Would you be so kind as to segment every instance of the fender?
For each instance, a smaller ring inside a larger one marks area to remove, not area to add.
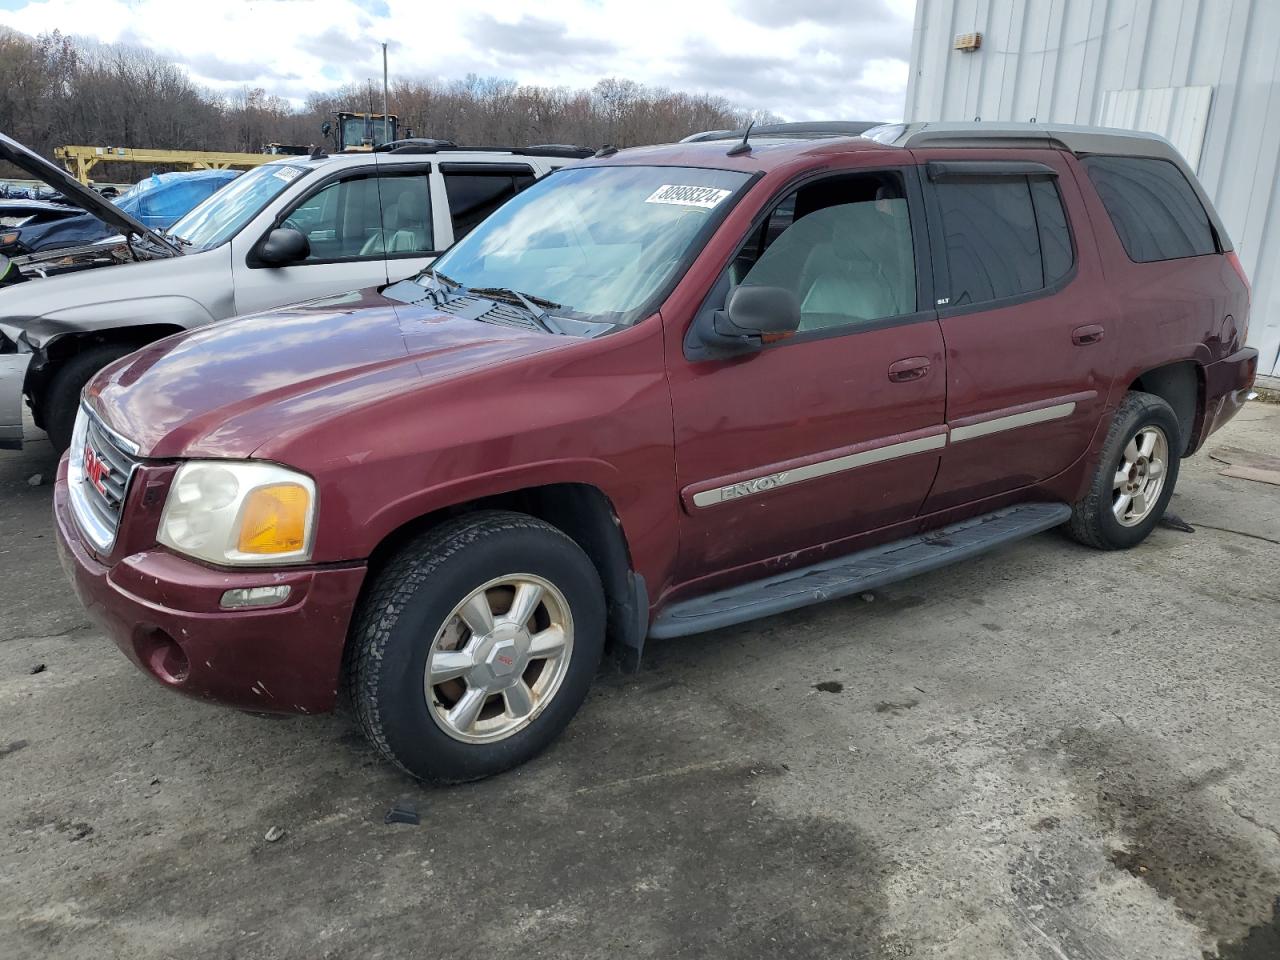
[[[625,536],[631,520],[640,521],[634,514],[635,505],[625,502],[625,493],[620,488],[620,474],[612,464],[592,457],[542,461],[506,467],[418,490],[386,505],[370,517],[358,541],[347,541],[341,545],[350,560],[369,556],[377,545],[396,530],[419,518],[435,512],[477,500],[513,493],[521,490],[561,483],[576,483],[596,487],[609,499],[617,512]],[[324,545],[317,543],[317,554],[321,553]]]
[[[70,333],[92,333],[110,329],[157,325],[161,324],[186,328],[207,324],[215,319],[201,303],[189,297],[174,295],[163,295],[80,305],[52,311],[26,323],[27,340],[34,346],[46,348],[50,342]]]

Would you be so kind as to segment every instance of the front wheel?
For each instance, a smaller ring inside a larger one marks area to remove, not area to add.
[[[66,360],[53,376],[44,394],[43,418],[45,429],[55,453],[60,454],[69,447],[84,387],[95,374],[114,361],[134,351],[137,347],[124,345],[101,345],[83,351]]]
[[[1131,391],[1125,396],[1111,424],[1095,476],[1084,498],[1075,504],[1066,528],[1070,535],[1079,542],[1100,549],[1122,549],[1134,546],[1143,541],[1163,516],[1177,480],[1183,443],[1177,417],[1168,403],[1154,395]]]
[[[460,782],[490,776],[527,761],[553,741],[579,709],[599,663],[604,644],[605,608],[599,577],[588,556],[562,532],[532,516],[487,510],[452,521],[409,545],[378,574],[358,612],[350,642],[348,680],[354,711],[365,733],[382,754],[415,777],[433,782]]]

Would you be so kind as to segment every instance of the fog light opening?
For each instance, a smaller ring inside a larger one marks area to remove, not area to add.
[[[220,606],[225,609],[236,609],[269,606],[285,602],[291,594],[290,585],[273,585],[248,588],[239,588],[228,590],[222,595]]]
[[[158,628],[140,630],[135,638],[135,648],[141,661],[151,673],[165,683],[180,684],[186,680],[190,671],[190,664],[187,656],[179,644],[164,631]]]

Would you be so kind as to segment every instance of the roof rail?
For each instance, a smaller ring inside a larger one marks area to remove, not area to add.
[[[811,139],[836,136],[851,137],[862,135],[866,131],[880,125],[876,122],[864,121],[802,121],[754,125],[751,129],[751,137],[783,137],[799,139]],[[680,142],[701,142],[725,140],[742,140],[747,128],[740,128],[736,130],[711,130],[693,134],[684,138]]]
[[[1025,146],[1060,149],[1079,154],[1105,154],[1169,158],[1178,154],[1171,144],[1161,136],[1146,132],[1080,125],[1028,122],[961,122],[946,121],[883,125],[867,130],[862,136],[883,144],[909,148],[929,145],[952,147],[981,146]]]
[[[518,156],[543,156],[579,159],[591,156],[592,151],[586,148],[564,144],[547,144],[524,147],[498,146],[478,146],[460,145],[450,140],[423,138],[406,138],[385,143],[374,148],[374,152],[397,154],[432,154],[450,152],[489,152],[506,153]]]

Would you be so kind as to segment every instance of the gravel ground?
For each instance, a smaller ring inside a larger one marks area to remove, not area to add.
[[[602,674],[585,709],[552,751],[518,771],[476,786],[422,789],[386,767],[342,718],[264,719],[177,698],[138,673],[82,615],[57,565],[49,522],[51,457],[40,442],[0,461],[0,958],[146,958],[674,957],[783,957],[1128,960],[1280,957],[1280,486],[1223,476],[1205,454],[1187,462],[1172,507],[1196,532],[1160,529],[1138,550],[1102,555],[1050,533],[960,566],[860,597],[684,640],[652,643],[640,675]],[[1280,406],[1254,403],[1209,444],[1280,456]],[[383,823],[395,804],[415,806],[420,825]]]

